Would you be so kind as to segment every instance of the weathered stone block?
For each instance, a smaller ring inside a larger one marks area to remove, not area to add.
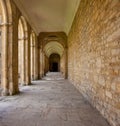
[[[120,78],[119,80],[120,72],[120,10],[120,1],[118,0],[90,0],[92,1],[86,0],[81,0],[81,3],[78,10],[68,37],[68,78],[73,82],[75,86],[78,85],[77,87],[82,93],[103,115],[109,122],[112,126],[119,126],[120,122],[119,117],[120,117],[120,113],[116,113],[120,110],[119,106],[120,86]],[[85,80],[90,83],[85,83],[84,84]]]

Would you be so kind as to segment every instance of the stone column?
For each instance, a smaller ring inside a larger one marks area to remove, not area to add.
[[[19,39],[19,41],[18,41],[18,46],[19,46],[19,48],[18,51],[20,54],[17,55],[19,56],[19,61],[18,61],[19,63],[18,64],[20,64],[20,66],[19,66],[19,72],[22,74],[20,75],[21,76],[20,83],[21,83],[21,85],[25,85],[25,39],[24,38]],[[19,44],[21,45],[19,46]],[[21,63],[21,64],[20,64]]]
[[[33,42],[31,42],[31,79],[34,80],[34,66],[35,66],[34,61],[35,57],[34,59],[35,54],[35,50],[34,52],[35,47],[33,46],[35,46]]]
[[[30,38],[28,33],[28,36],[25,40],[25,68],[26,68],[25,72],[26,70],[25,75],[25,85],[30,85],[31,83],[31,70],[30,69],[31,65],[29,64],[31,64],[30,57]]]
[[[40,76],[42,79],[43,75],[42,73],[44,72],[42,72],[43,68],[42,63],[43,65],[42,60],[43,60],[42,53],[42,49],[40,47]]]
[[[65,51],[65,79],[69,78],[68,77],[68,48],[66,46]]]
[[[6,24],[3,24],[2,27],[2,59],[1,57],[2,61],[2,65],[1,70],[2,68],[1,73],[1,83],[3,91],[2,90],[2,95],[9,95],[9,88],[8,73],[8,68],[9,70],[8,65],[8,34],[7,30],[8,32],[8,27],[10,27]]]
[[[44,56],[43,49],[40,49],[40,77],[42,78],[44,75]]]
[[[26,33],[25,37],[26,35],[25,40],[25,85],[30,85],[31,83],[31,66],[30,53],[31,49],[30,51],[30,34],[27,30],[26,32]]]
[[[2,89],[3,87],[2,95],[13,95],[18,93],[19,92],[18,83],[18,27],[17,18],[16,20],[13,24],[7,23],[3,25],[3,29],[2,32],[3,30],[2,41],[2,50],[3,48],[2,57]]]
[[[45,75],[49,70],[49,60],[47,56],[45,54]]]
[[[40,47],[38,45],[38,79],[41,79],[40,68]]]
[[[43,56],[42,60],[43,58],[42,63],[42,75],[45,76],[45,54],[42,50],[42,58]]]
[[[9,87],[9,91],[10,95],[13,95],[19,92],[18,77],[18,20],[20,20],[16,17],[13,17],[16,19],[12,19],[15,21],[11,23],[13,24],[11,25],[13,26],[9,27],[9,33],[8,31],[9,35],[9,41],[8,39],[9,43],[9,48],[8,56],[9,62],[8,60],[9,65],[10,66],[8,66],[10,70],[9,73],[9,84],[10,82]]]
[[[33,56],[34,60],[33,63],[34,61],[34,80],[37,80],[38,78],[38,46],[37,37],[35,35],[35,39],[34,52],[34,58]]]

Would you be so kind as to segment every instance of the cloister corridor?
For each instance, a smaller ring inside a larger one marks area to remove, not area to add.
[[[42,80],[34,81],[33,80],[32,85],[24,87],[20,87],[20,91],[21,93],[15,96],[9,97],[5,97],[0,98],[0,126],[109,126],[107,122],[99,113],[99,112],[90,105],[77,90],[68,80],[65,80],[61,73],[48,73],[46,77],[45,76]]]
[[[0,0],[0,126],[120,126],[120,0]]]

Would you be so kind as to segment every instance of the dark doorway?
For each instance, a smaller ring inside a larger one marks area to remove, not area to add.
[[[50,72],[60,72],[60,56],[57,54],[52,54],[49,58],[49,68]]]
[[[54,62],[52,65],[52,71],[54,72],[58,72],[58,63]]]

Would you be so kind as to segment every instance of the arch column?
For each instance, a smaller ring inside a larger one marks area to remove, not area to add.
[[[9,70],[8,65],[8,38],[7,40],[8,36],[8,31],[7,33],[8,29],[8,26],[9,28],[8,24],[2,24],[1,28],[2,26],[2,57],[1,55],[2,59],[2,65],[1,70],[2,68],[1,73],[1,83],[3,91],[2,89],[2,95],[6,95],[4,96],[9,95],[9,85],[8,76],[9,78],[8,73],[8,68]]]
[[[37,36],[35,34],[34,47],[34,51],[33,49],[34,53],[34,58],[33,56],[34,62],[33,60],[34,64],[34,78],[32,79],[37,80],[38,78],[38,45]]]
[[[18,93],[19,92],[18,83],[18,38],[17,29],[18,31],[17,26],[17,22],[17,21],[13,23],[15,24],[6,23],[8,24],[3,25],[3,37],[2,41],[3,39],[2,46],[3,51],[2,60],[2,89],[3,87],[2,95],[13,95]]]
[[[31,51],[30,48],[30,34],[27,30],[25,33],[25,85],[30,85],[31,83],[31,64],[30,51]]]
[[[44,49],[40,48],[40,77],[41,79],[44,75],[44,57],[43,50]]]
[[[68,49],[69,48],[65,47],[65,79],[69,78],[68,77]]]
[[[35,46],[33,42],[33,39],[31,42],[31,79],[34,80],[34,73],[35,63],[34,65],[35,61],[34,63],[35,57],[34,59],[35,53],[35,49],[34,51],[35,47],[33,46]]]
[[[18,44],[20,44],[19,47],[18,52],[19,50],[19,55],[18,53],[19,59],[19,73],[21,70],[21,76],[20,74],[21,78],[20,81],[21,85],[25,85],[25,77],[26,79],[25,72],[25,68],[26,70],[25,65],[25,40],[26,39],[23,38],[19,39]],[[20,61],[21,59],[21,63],[20,65]]]
[[[41,60],[40,57],[41,59],[40,54],[41,50],[40,52],[40,46],[38,46],[38,79],[41,79],[40,68],[40,62]]]
[[[2,90],[2,95],[13,95],[19,92],[18,83],[18,15],[12,11],[11,5],[14,4],[11,0],[1,0],[0,2],[2,7],[3,15],[2,32],[2,55],[2,79],[1,77],[2,86],[3,92]],[[14,19],[15,18],[17,19]]]
[[[45,54],[45,75],[49,70],[49,59]]]
[[[42,50],[42,60],[43,58],[42,63],[42,76],[46,75],[45,74],[45,54]]]

